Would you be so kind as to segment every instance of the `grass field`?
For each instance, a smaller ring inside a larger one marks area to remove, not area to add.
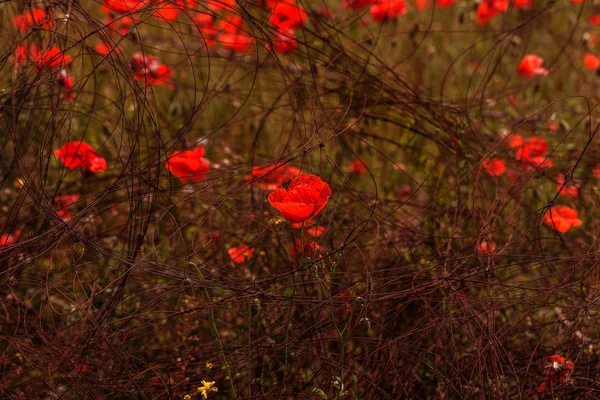
[[[600,7],[591,1],[501,0],[464,1],[390,0],[30,0],[0,2],[0,228],[0,399],[600,399],[600,313],[600,142],[599,138]]]

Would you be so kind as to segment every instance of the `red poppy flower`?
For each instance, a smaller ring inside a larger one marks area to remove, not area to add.
[[[590,24],[594,26],[600,25],[600,14],[592,14],[590,17]]]
[[[227,33],[238,33],[244,31],[246,26],[243,17],[240,15],[228,15],[220,20],[218,23],[218,28],[220,32]]]
[[[291,167],[286,167],[283,173],[283,182],[289,182],[291,181],[301,174],[301,170],[298,168],[290,166]]]
[[[486,26],[490,19],[504,12],[508,9],[509,4],[509,0],[483,0],[479,5],[476,11],[476,15],[475,22],[477,25]]]
[[[524,140],[522,136],[517,134],[512,134],[508,139],[509,146],[513,148],[522,146],[524,144]]]
[[[28,47],[23,45],[19,45],[15,50],[14,54],[14,58],[13,65],[16,68],[20,66],[26,65],[27,62],[29,58],[29,49]]]
[[[255,185],[264,190],[274,190],[280,187],[283,181],[283,176],[284,168],[279,164],[275,164],[265,167],[253,167],[250,175],[245,176],[245,180],[251,185]]]
[[[204,157],[205,151],[202,146],[199,146],[194,149],[187,151],[176,151],[169,156],[167,163],[168,170],[184,184],[191,178],[196,184],[203,180],[209,170],[209,162]]]
[[[13,20],[14,26],[21,31],[25,31],[33,27],[38,27],[44,29],[51,29],[55,22],[51,20],[52,16],[48,14],[42,9],[37,8],[33,8],[30,10],[26,10],[23,14],[15,16]]]
[[[214,48],[216,44],[216,39],[218,33],[216,29],[213,16],[205,13],[198,13],[194,19],[194,21],[206,44],[207,48]]]
[[[55,197],[53,201],[56,212],[59,217],[65,221],[71,220],[72,216],[70,211],[65,208],[78,201],[80,195],[76,194],[71,194],[69,195],[59,196]]]
[[[116,53],[117,54],[123,54],[118,46],[118,45],[114,47],[110,44],[104,42],[97,44],[95,47],[95,51],[99,54],[103,56],[106,56],[112,52]]]
[[[496,250],[496,243],[490,240],[489,241],[483,240],[479,245],[477,249],[477,253],[484,255],[494,253]]]
[[[134,25],[136,24],[136,20],[131,16],[120,16],[116,18],[111,14],[104,19],[104,23],[106,24],[106,28],[109,34],[117,33],[122,36],[126,36]]]
[[[314,226],[309,227],[304,231],[308,234],[313,237],[317,238],[321,236],[324,232],[325,231],[325,227],[320,225],[316,225]]]
[[[17,230],[10,234],[4,234],[0,235],[0,251],[1,253],[3,247],[7,247],[11,246],[15,244],[19,241],[21,234],[21,230]]]
[[[516,183],[520,180],[519,179],[520,176],[518,172],[513,170],[509,170],[507,173],[507,175],[509,179],[512,183]]]
[[[269,20],[278,30],[283,31],[298,28],[304,25],[307,15],[302,6],[295,4],[291,4],[287,2],[281,1],[276,3],[272,10]]]
[[[491,158],[493,159],[486,160],[482,162],[482,166],[487,173],[492,176],[501,176],[506,170],[504,163],[504,161],[498,158]]]
[[[415,4],[416,8],[420,11],[424,10],[430,7],[431,3],[431,0],[416,0]]]
[[[269,194],[268,199],[269,203],[275,208],[289,221],[295,223],[302,222],[317,215],[326,205],[331,194],[331,190],[328,184],[322,181],[318,176],[306,174],[301,174],[291,182],[288,189],[279,188]]]
[[[151,85],[160,86],[165,85],[170,89],[174,88],[170,81],[173,72],[169,67],[161,63],[159,59],[153,56],[139,52],[138,53],[134,53],[130,61],[130,65],[135,77],[138,81],[145,81],[147,85]]]
[[[171,22],[176,20],[178,16],[181,11],[181,9],[178,5],[173,3],[165,2],[166,3],[158,4],[154,5],[153,10],[154,8],[153,16],[157,19],[164,22]]]
[[[600,58],[595,56],[591,53],[587,53],[584,57],[584,60],[583,60],[585,68],[589,70],[597,70],[600,65]]]
[[[575,198],[575,199],[579,197],[579,186],[576,184],[565,184],[565,178],[563,174],[558,174],[557,179],[557,189],[560,195],[570,198]]]
[[[106,160],[99,155],[89,144],[79,141],[73,141],[65,144],[59,149],[54,151],[55,156],[59,158],[66,167],[71,169],[80,168],[96,173],[105,171],[107,167]]]
[[[545,139],[537,137],[532,137],[526,140],[519,146],[515,157],[517,161],[522,161],[524,169],[530,166],[537,168],[545,168],[552,167],[553,163],[549,160],[546,159],[545,155],[548,150],[548,144]]]
[[[407,8],[406,4],[404,0],[378,0],[370,7],[370,13],[372,17],[375,21],[380,23],[393,18],[403,15],[407,13]]]
[[[79,374],[86,374],[89,370],[90,369],[88,364],[85,363],[79,364],[76,369],[76,373]]]
[[[293,29],[289,29],[285,31],[276,31],[273,41],[273,49],[277,52],[281,54],[287,54],[292,52],[296,50],[298,46],[298,43],[296,39],[295,33]]]
[[[104,0],[104,5],[108,10],[123,14],[131,13],[139,10],[144,6],[144,2],[140,0]]]
[[[237,264],[243,263],[251,258],[255,250],[254,248],[250,248],[246,245],[241,245],[238,247],[232,247],[228,249],[228,254],[233,262]]]
[[[411,186],[407,184],[401,186],[399,191],[398,194],[398,199],[402,201],[404,201],[408,200],[411,195],[413,194],[413,190]]]
[[[240,33],[224,33],[219,36],[219,41],[224,48],[238,53],[245,53],[251,50],[255,41],[253,37]]]
[[[349,164],[348,169],[349,173],[359,175],[365,175],[367,172],[366,164],[361,160],[360,159],[356,159]]]
[[[578,211],[567,206],[558,205],[550,207],[549,211],[544,216],[544,222],[550,227],[561,233],[566,233],[572,228],[580,226],[584,223],[578,217]]]
[[[74,79],[68,73],[65,69],[60,69],[57,74],[57,81],[59,85],[63,90],[66,94],[66,98],[69,102],[74,100],[74,93],[72,89],[74,86]]]
[[[30,48],[30,52],[31,58],[35,64],[34,68],[38,71],[42,70],[43,68],[47,67],[53,70],[61,66],[66,66],[70,64],[72,60],[70,56],[63,54],[61,50],[57,47],[52,46],[46,49],[39,51],[36,47]]]
[[[321,250],[320,246],[315,242],[311,240],[304,238],[304,244],[302,247],[301,238],[296,238],[294,245],[290,247],[290,255],[294,256],[303,255],[310,258],[314,258]]]
[[[527,79],[531,79],[538,75],[544,76],[548,74],[548,70],[542,67],[543,62],[542,58],[535,54],[530,54],[523,57],[521,62],[517,68],[517,72],[522,78]]]
[[[552,387],[557,383],[557,377],[560,384],[567,382],[574,369],[575,365],[571,360],[567,360],[565,357],[558,355],[553,355],[549,357],[549,362],[546,366],[546,378],[543,383],[539,385],[536,391],[540,393],[544,392],[549,386]]]
[[[293,228],[298,229],[302,229],[303,225],[305,229],[304,232],[311,236],[315,237],[316,238],[322,235],[325,230],[325,227],[320,225],[311,226],[307,226],[312,224],[312,218],[311,218],[302,223],[303,222],[297,223],[293,223],[291,224]]]

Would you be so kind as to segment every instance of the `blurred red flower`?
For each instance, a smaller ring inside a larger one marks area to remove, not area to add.
[[[317,254],[321,251],[321,247],[315,242],[311,240],[304,238],[303,246],[299,237],[295,241],[294,245],[290,247],[290,255],[294,256],[303,255],[307,257],[314,258],[316,254]]]
[[[219,41],[224,48],[238,53],[245,53],[251,50],[253,46],[254,42],[254,38],[245,34],[239,33],[224,33],[219,36]]]
[[[279,188],[269,194],[268,199],[269,203],[275,208],[289,221],[295,223],[302,222],[317,215],[326,205],[331,194],[331,190],[328,184],[322,181],[318,176],[306,174],[301,174],[294,179],[290,184],[288,189]]]
[[[522,136],[517,134],[512,134],[514,135],[510,135],[510,136],[508,139],[509,146],[513,148],[522,146],[524,144],[524,140]]]
[[[65,144],[59,149],[54,151],[55,156],[59,158],[66,167],[71,169],[80,168],[96,173],[105,171],[107,167],[106,160],[99,155],[89,144],[81,141],[73,141]]]
[[[600,25],[600,14],[592,14],[590,17],[590,24],[594,26]]]
[[[74,101],[74,93],[72,89],[74,86],[74,81],[72,77],[65,69],[60,69],[57,74],[57,81],[60,87],[62,88],[66,95],[66,99],[69,101]]]
[[[279,31],[286,31],[290,29],[298,28],[304,25],[307,18],[307,14],[304,10],[303,7],[298,4],[293,3],[289,3],[285,1],[278,1],[273,8],[269,20]]]
[[[600,163],[594,167],[593,174],[596,178],[600,179]]]
[[[234,14],[223,17],[218,23],[218,28],[220,32],[227,33],[238,33],[244,31],[246,25],[242,16],[237,14]]]
[[[585,68],[589,70],[594,70],[598,69],[599,66],[600,68],[600,58],[590,53],[588,53],[584,56],[584,60],[583,60]]]
[[[521,62],[517,68],[517,72],[522,78],[527,79],[531,79],[538,75],[544,76],[548,74],[548,70],[542,67],[543,62],[542,58],[535,54],[529,54],[523,57]]]
[[[295,33],[293,29],[288,29],[284,31],[277,31],[274,36],[273,43],[273,49],[277,52],[281,54],[287,54],[292,52],[296,50],[298,46],[298,43],[296,39]]]
[[[407,8],[405,0],[376,0],[375,4],[372,5],[370,9],[370,13],[372,17],[375,21],[380,23],[393,18],[403,15],[407,13]]]
[[[244,178],[246,182],[253,186],[257,186],[261,189],[266,190],[274,190],[280,187],[283,181],[283,177],[284,167],[280,164],[274,164],[264,167],[253,167],[251,173]]]
[[[113,47],[109,44],[104,42],[100,43],[98,43],[95,47],[96,52],[101,55],[106,57],[109,53],[113,52],[117,54],[123,54],[118,46]]]
[[[216,29],[213,16],[205,13],[198,13],[194,19],[195,24],[202,36],[208,48],[214,48],[216,44],[216,39],[218,33]]]
[[[508,9],[509,4],[509,0],[483,0],[479,5],[476,11],[475,24],[484,26],[487,25],[490,19],[504,12]]]
[[[544,216],[544,222],[550,227],[561,233],[566,233],[572,228],[580,226],[584,223],[578,217],[578,211],[567,206],[558,205],[550,207],[549,211]]]
[[[283,182],[289,182],[301,174],[301,170],[298,168],[291,166],[287,167],[286,167],[283,173]]]
[[[131,16],[119,16],[118,18],[114,18],[114,16],[110,15],[104,19],[104,23],[106,24],[106,28],[110,36],[115,32],[122,36],[126,36],[134,25],[136,24],[136,20]]]
[[[66,66],[70,64],[72,60],[71,56],[63,54],[61,50],[57,47],[53,46],[46,49],[40,51],[35,47],[31,45],[30,49],[30,56],[32,60],[35,64],[34,68],[38,71],[42,70],[43,68],[47,67],[53,70],[61,66]]]
[[[360,159],[356,159],[349,163],[348,169],[349,173],[359,175],[365,175],[367,172],[366,164],[361,160]]]
[[[63,221],[67,221],[71,219],[72,215],[70,211],[66,209],[66,207],[78,201],[80,195],[76,194],[71,194],[69,195],[59,196],[55,197],[53,201],[57,214]]]
[[[505,166],[504,161],[498,158],[491,158],[493,159],[486,160],[482,162],[482,166],[487,173],[492,176],[501,176],[506,170]]]
[[[139,0],[104,0],[104,6],[110,11],[123,14],[131,13],[139,10],[145,5],[143,1]]]
[[[558,375],[558,381],[562,384],[568,380],[574,369],[575,365],[573,362],[560,355],[553,355],[549,357],[549,362],[546,366],[546,378],[543,383],[539,385],[536,391],[540,393],[544,392],[549,386],[551,387],[556,384],[557,378]]]
[[[170,81],[173,71],[167,66],[161,63],[159,59],[153,56],[139,52],[133,54],[130,63],[131,68],[134,74],[135,79],[139,81],[145,81],[146,85],[162,86],[165,85],[171,90],[174,88]]]
[[[0,235],[0,251],[1,253],[3,247],[6,247],[11,246],[15,244],[19,241],[21,234],[21,230],[17,230],[10,234],[4,234]]]
[[[516,160],[521,161],[525,169],[531,166],[535,168],[545,168],[552,167],[553,163],[549,160],[547,160],[545,155],[549,148],[546,140],[539,137],[530,137],[527,141],[523,141],[519,146],[512,146],[518,148],[515,156]]]
[[[29,49],[27,46],[23,45],[19,45],[15,50],[14,54],[14,58],[13,65],[16,68],[20,66],[26,65],[29,58]]]
[[[15,16],[13,20],[13,23],[16,28],[22,31],[25,31],[32,27],[36,27],[44,29],[50,29],[54,26],[54,22],[51,15],[46,13],[43,9],[35,8],[26,11],[22,14]]]
[[[565,178],[563,174],[558,174],[557,179],[557,189],[560,195],[570,198],[575,198],[575,199],[579,197],[579,186],[576,184],[565,184]]]
[[[489,241],[483,240],[479,245],[477,249],[478,253],[483,255],[490,254],[495,252],[497,247],[495,242],[490,240]]]
[[[178,4],[166,2],[162,3],[155,3],[153,6],[153,16],[157,19],[164,22],[171,22],[176,20],[178,16],[181,11],[181,9]]]
[[[233,262],[237,264],[243,263],[250,259],[255,251],[255,248],[251,248],[246,245],[241,245],[238,247],[232,247],[228,249],[228,254]]]
[[[194,183],[198,183],[204,179],[209,169],[209,162],[204,158],[205,150],[201,145],[192,150],[173,152],[169,157],[167,163],[168,170],[184,184],[191,178]]]
[[[308,226],[312,224],[312,218],[307,219],[303,224],[302,222],[298,223],[293,223],[291,224],[293,228],[298,229],[302,229],[304,223],[305,228],[304,232],[311,236],[315,237],[316,238],[322,235],[325,230],[325,227],[320,225]]]

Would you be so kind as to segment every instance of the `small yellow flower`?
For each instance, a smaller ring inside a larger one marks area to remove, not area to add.
[[[211,369],[213,368],[213,364],[209,362],[206,362],[206,367],[207,369]]]
[[[197,392],[201,394],[205,400],[208,396],[208,393],[213,392],[218,392],[218,388],[212,386],[215,384],[215,381],[211,382],[207,382],[203,380],[201,382],[203,386],[197,388]]]
[[[285,221],[285,219],[281,217],[274,217],[269,221],[269,225],[278,225]]]
[[[21,178],[17,178],[14,182],[13,184],[16,189],[22,189],[24,186],[24,180]]]
[[[186,400],[191,400],[191,396],[189,395],[185,395],[183,399]]]

